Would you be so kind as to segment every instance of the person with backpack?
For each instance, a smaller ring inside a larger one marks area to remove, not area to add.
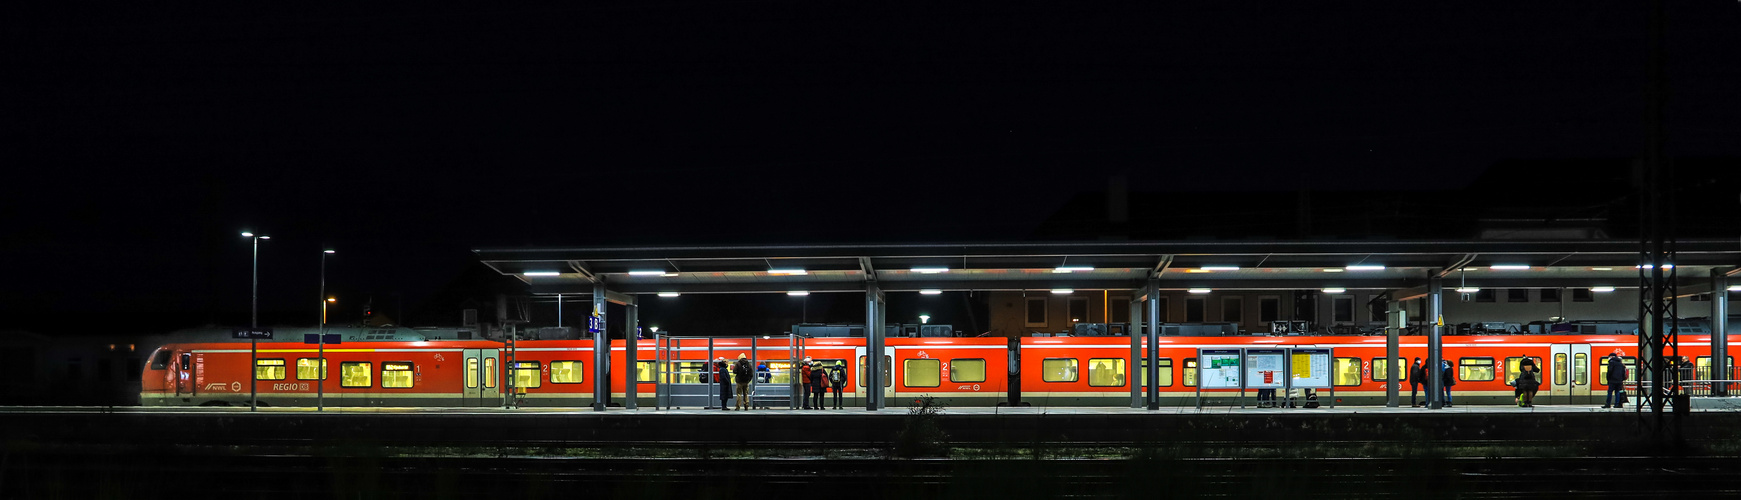
[[[743,411],[754,409],[754,405],[751,399],[751,391],[752,371],[746,356],[740,353],[733,367],[733,375],[736,381],[737,409]]]
[[[820,362],[814,362],[810,374],[810,385],[814,392],[809,395],[813,400],[812,407],[817,410],[822,410],[827,409],[824,403],[825,392],[828,385],[826,368],[822,366]]]
[[[1421,404],[1417,402],[1417,396],[1423,384],[1428,383],[1427,372],[1420,357],[1416,357],[1408,375],[1411,387],[1411,407],[1420,406]]]
[[[836,363],[829,369],[829,382],[833,389],[834,397],[834,409],[841,409],[842,394],[846,384],[846,374],[842,363]]]
[[[1444,403],[1443,407],[1448,408],[1452,407],[1452,387],[1456,382],[1455,373],[1449,360],[1442,360],[1441,379],[1443,390]]]
[[[1606,359],[1607,373],[1606,372],[1607,394],[1603,408],[1622,408],[1625,400],[1624,385],[1626,381],[1627,373],[1626,367],[1620,358],[1623,352],[1619,349],[1615,349]]]

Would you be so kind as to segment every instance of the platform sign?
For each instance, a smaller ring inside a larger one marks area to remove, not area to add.
[[[327,344],[332,345],[341,344],[341,334],[324,334],[325,339],[323,343],[320,334],[304,334],[304,344]]]
[[[1295,348],[1289,350],[1290,378],[1290,387],[1298,389],[1309,388],[1315,389],[1331,387],[1331,365],[1333,357],[1333,350],[1326,348]]]
[[[1241,349],[1200,349],[1198,357],[1199,385],[1201,389],[1241,389]]]
[[[273,338],[273,329],[269,327],[267,328],[238,328],[232,329],[232,337],[236,339],[265,339],[269,340]]]
[[[1283,388],[1286,382],[1286,357],[1287,351],[1283,349],[1246,349],[1244,362],[1246,388],[1262,389]]]

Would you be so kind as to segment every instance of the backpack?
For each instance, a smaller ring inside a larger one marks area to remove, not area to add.
[[[829,379],[834,386],[843,386],[846,380],[844,370],[837,367],[830,370]]]
[[[733,374],[737,377],[738,380],[746,382],[749,380],[751,373],[747,363],[739,363],[734,366]]]

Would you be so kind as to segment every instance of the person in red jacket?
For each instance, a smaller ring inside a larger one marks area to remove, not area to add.
[[[811,409],[811,394],[813,390],[811,382],[811,367],[812,359],[807,356],[800,365],[799,375],[802,386],[802,391],[800,396],[803,400],[803,409]]]

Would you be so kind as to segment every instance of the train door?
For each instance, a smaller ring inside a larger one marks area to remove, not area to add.
[[[884,404],[887,405],[895,396],[892,380],[892,366],[894,358],[894,347],[884,346],[883,351],[883,358],[881,362],[881,376],[883,383],[883,389]],[[866,363],[866,347],[858,347],[855,349],[856,355],[859,393],[857,395],[862,397],[869,394],[865,388],[867,379],[865,371]],[[857,404],[863,404],[863,400],[859,400]]]
[[[191,361],[192,356],[191,353],[184,352],[179,354],[176,364],[176,392],[178,396],[193,395],[193,390],[191,381],[193,378],[192,370],[193,364]]]
[[[483,407],[501,405],[501,399],[498,384],[499,376],[498,351],[494,349],[464,349],[464,360],[463,375],[464,379],[462,407]]]
[[[1591,348],[1589,344],[1553,344],[1549,361],[1549,371],[1546,377],[1550,379],[1549,395],[1561,402],[1586,401],[1590,395],[1591,372],[1592,368],[1591,355]]]

